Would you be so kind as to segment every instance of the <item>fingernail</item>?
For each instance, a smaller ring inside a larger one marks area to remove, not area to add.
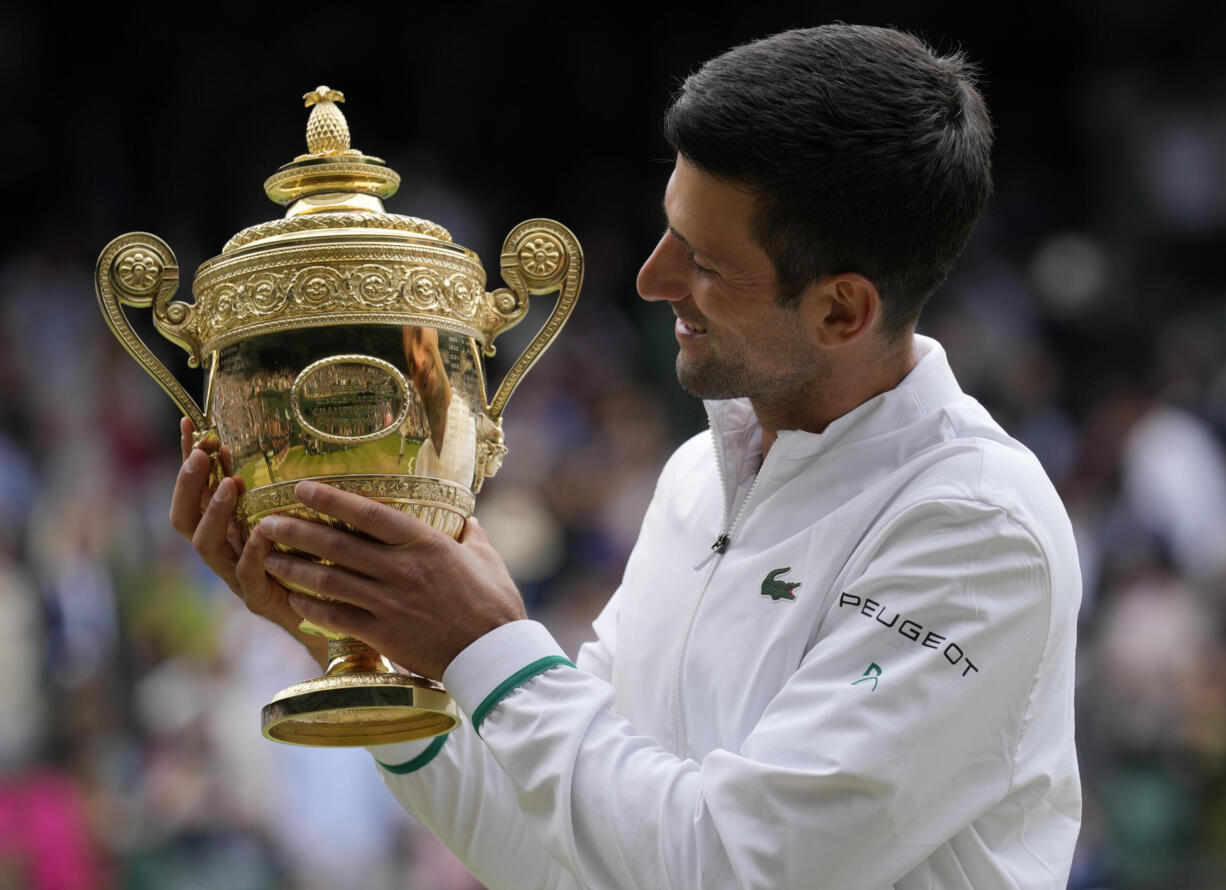
[[[315,483],[310,481],[300,481],[295,489],[296,495],[301,499],[306,499],[312,497],[316,492],[319,486]]]
[[[221,502],[229,500],[234,486],[233,480],[228,477],[222,479],[217,488],[214,495],[214,501]]]
[[[261,520],[256,529],[265,537],[271,539],[275,537],[280,532],[284,530],[284,523],[279,517],[269,516]]]

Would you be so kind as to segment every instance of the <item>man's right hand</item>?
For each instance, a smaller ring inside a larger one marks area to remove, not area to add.
[[[169,514],[171,526],[189,540],[208,568],[218,575],[245,604],[248,610],[279,625],[301,642],[321,665],[326,663],[326,643],[321,637],[300,632],[301,617],[289,607],[286,589],[265,572],[263,559],[274,545],[256,529],[252,531],[245,545],[233,520],[236,503],[242,487],[242,480],[237,475],[226,475],[215,488],[210,485],[210,454],[202,448],[193,446],[194,427],[186,417],[181,422],[181,447],[183,463],[177,478]],[[217,450],[225,472],[229,474],[232,468],[229,450],[222,445]]]

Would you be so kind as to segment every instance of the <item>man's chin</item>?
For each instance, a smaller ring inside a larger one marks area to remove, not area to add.
[[[717,400],[735,398],[745,395],[742,387],[719,368],[713,368],[707,365],[694,365],[686,361],[684,355],[679,353],[676,362],[676,372],[678,381],[682,389],[691,396],[706,400]]]

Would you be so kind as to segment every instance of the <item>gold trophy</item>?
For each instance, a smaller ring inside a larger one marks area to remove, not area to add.
[[[196,271],[193,305],[173,300],[179,275],[176,257],[162,239],[140,232],[121,235],[102,249],[94,277],[100,306],[113,333],[196,427],[196,442],[211,448],[217,480],[222,472],[216,445],[227,446],[244,488],[234,515],[243,539],[268,514],[285,513],[341,527],[337,520],[304,507],[294,496],[295,482],[311,478],[398,507],[454,537],[460,534],[484,479],[496,473],[504,454],[501,413],[519,381],[559,332],[575,305],[584,272],[581,247],[569,229],[547,218],[524,221],[509,232],[501,252],[501,274],[508,286],[487,292],[480,258],[431,221],[384,212],[383,200],[396,192],[400,177],[380,160],[351,149],[347,124],[337,105],[343,95],[323,85],[304,97],[311,112],[307,127],[307,152],[282,167],[263,184],[270,199],[288,207],[285,217],[243,229]],[[452,699],[438,682],[400,672],[367,644],[304,621],[301,629],[327,637],[329,662],[324,675],[284,689],[262,711],[263,734],[276,741],[313,746],[371,745],[436,736],[454,727],[459,719]],[[557,292],[557,306],[488,402],[481,355],[494,355],[493,339],[525,316],[530,296]],[[139,339],[120,306],[152,307],[156,330],[189,353],[189,365],[206,371],[204,410]]]

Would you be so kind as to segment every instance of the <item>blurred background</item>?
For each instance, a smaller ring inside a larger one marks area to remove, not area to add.
[[[1040,457],[1065,499],[1078,535],[1085,582],[1079,654],[1079,734],[1086,812],[1071,888],[1226,888],[1226,614],[1226,6],[1126,0],[988,6],[948,0],[622,6],[598,9],[526,0],[439,8],[437,4],[265,13],[230,5],[72,12],[27,3],[0,13],[0,84],[4,98],[1,175],[8,219],[0,261],[0,889],[307,890],[337,886],[455,890],[473,882],[394,806],[364,752],[291,749],[261,739],[258,709],[277,690],[315,672],[288,637],[248,616],[168,527],[165,516],[178,462],[176,411],[105,329],[93,296],[92,265],[105,242],[133,228],[157,232],[174,247],[186,277],[240,228],[281,215],[262,195],[262,180],[304,149],[302,94],[322,83],[344,91],[355,148],[383,157],[404,179],[388,210],[436,220],[495,269],[503,234],[524,217],[555,216],[579,234],[589,262],[583,298],[565,333],[519,389],[506,414],[510,457],[477,508],[534,609],[573,653],[617,580],[659,469],[674,445],[706,426],[701,408],[676,387],[671,311],[637,300],[633,277],[662,229],[660,201],[671,163],[657,120],[675,84],[711,54],[780,29],[838,20],[899,26],[978,60],[997,128],[996,195],[955,273],[925,311],[920,330],[943,340],[962,384]],[[151,344],[197,393],[200,379],[161,338]],[[501,356],[515,356],[530,330],[500,340]]]

